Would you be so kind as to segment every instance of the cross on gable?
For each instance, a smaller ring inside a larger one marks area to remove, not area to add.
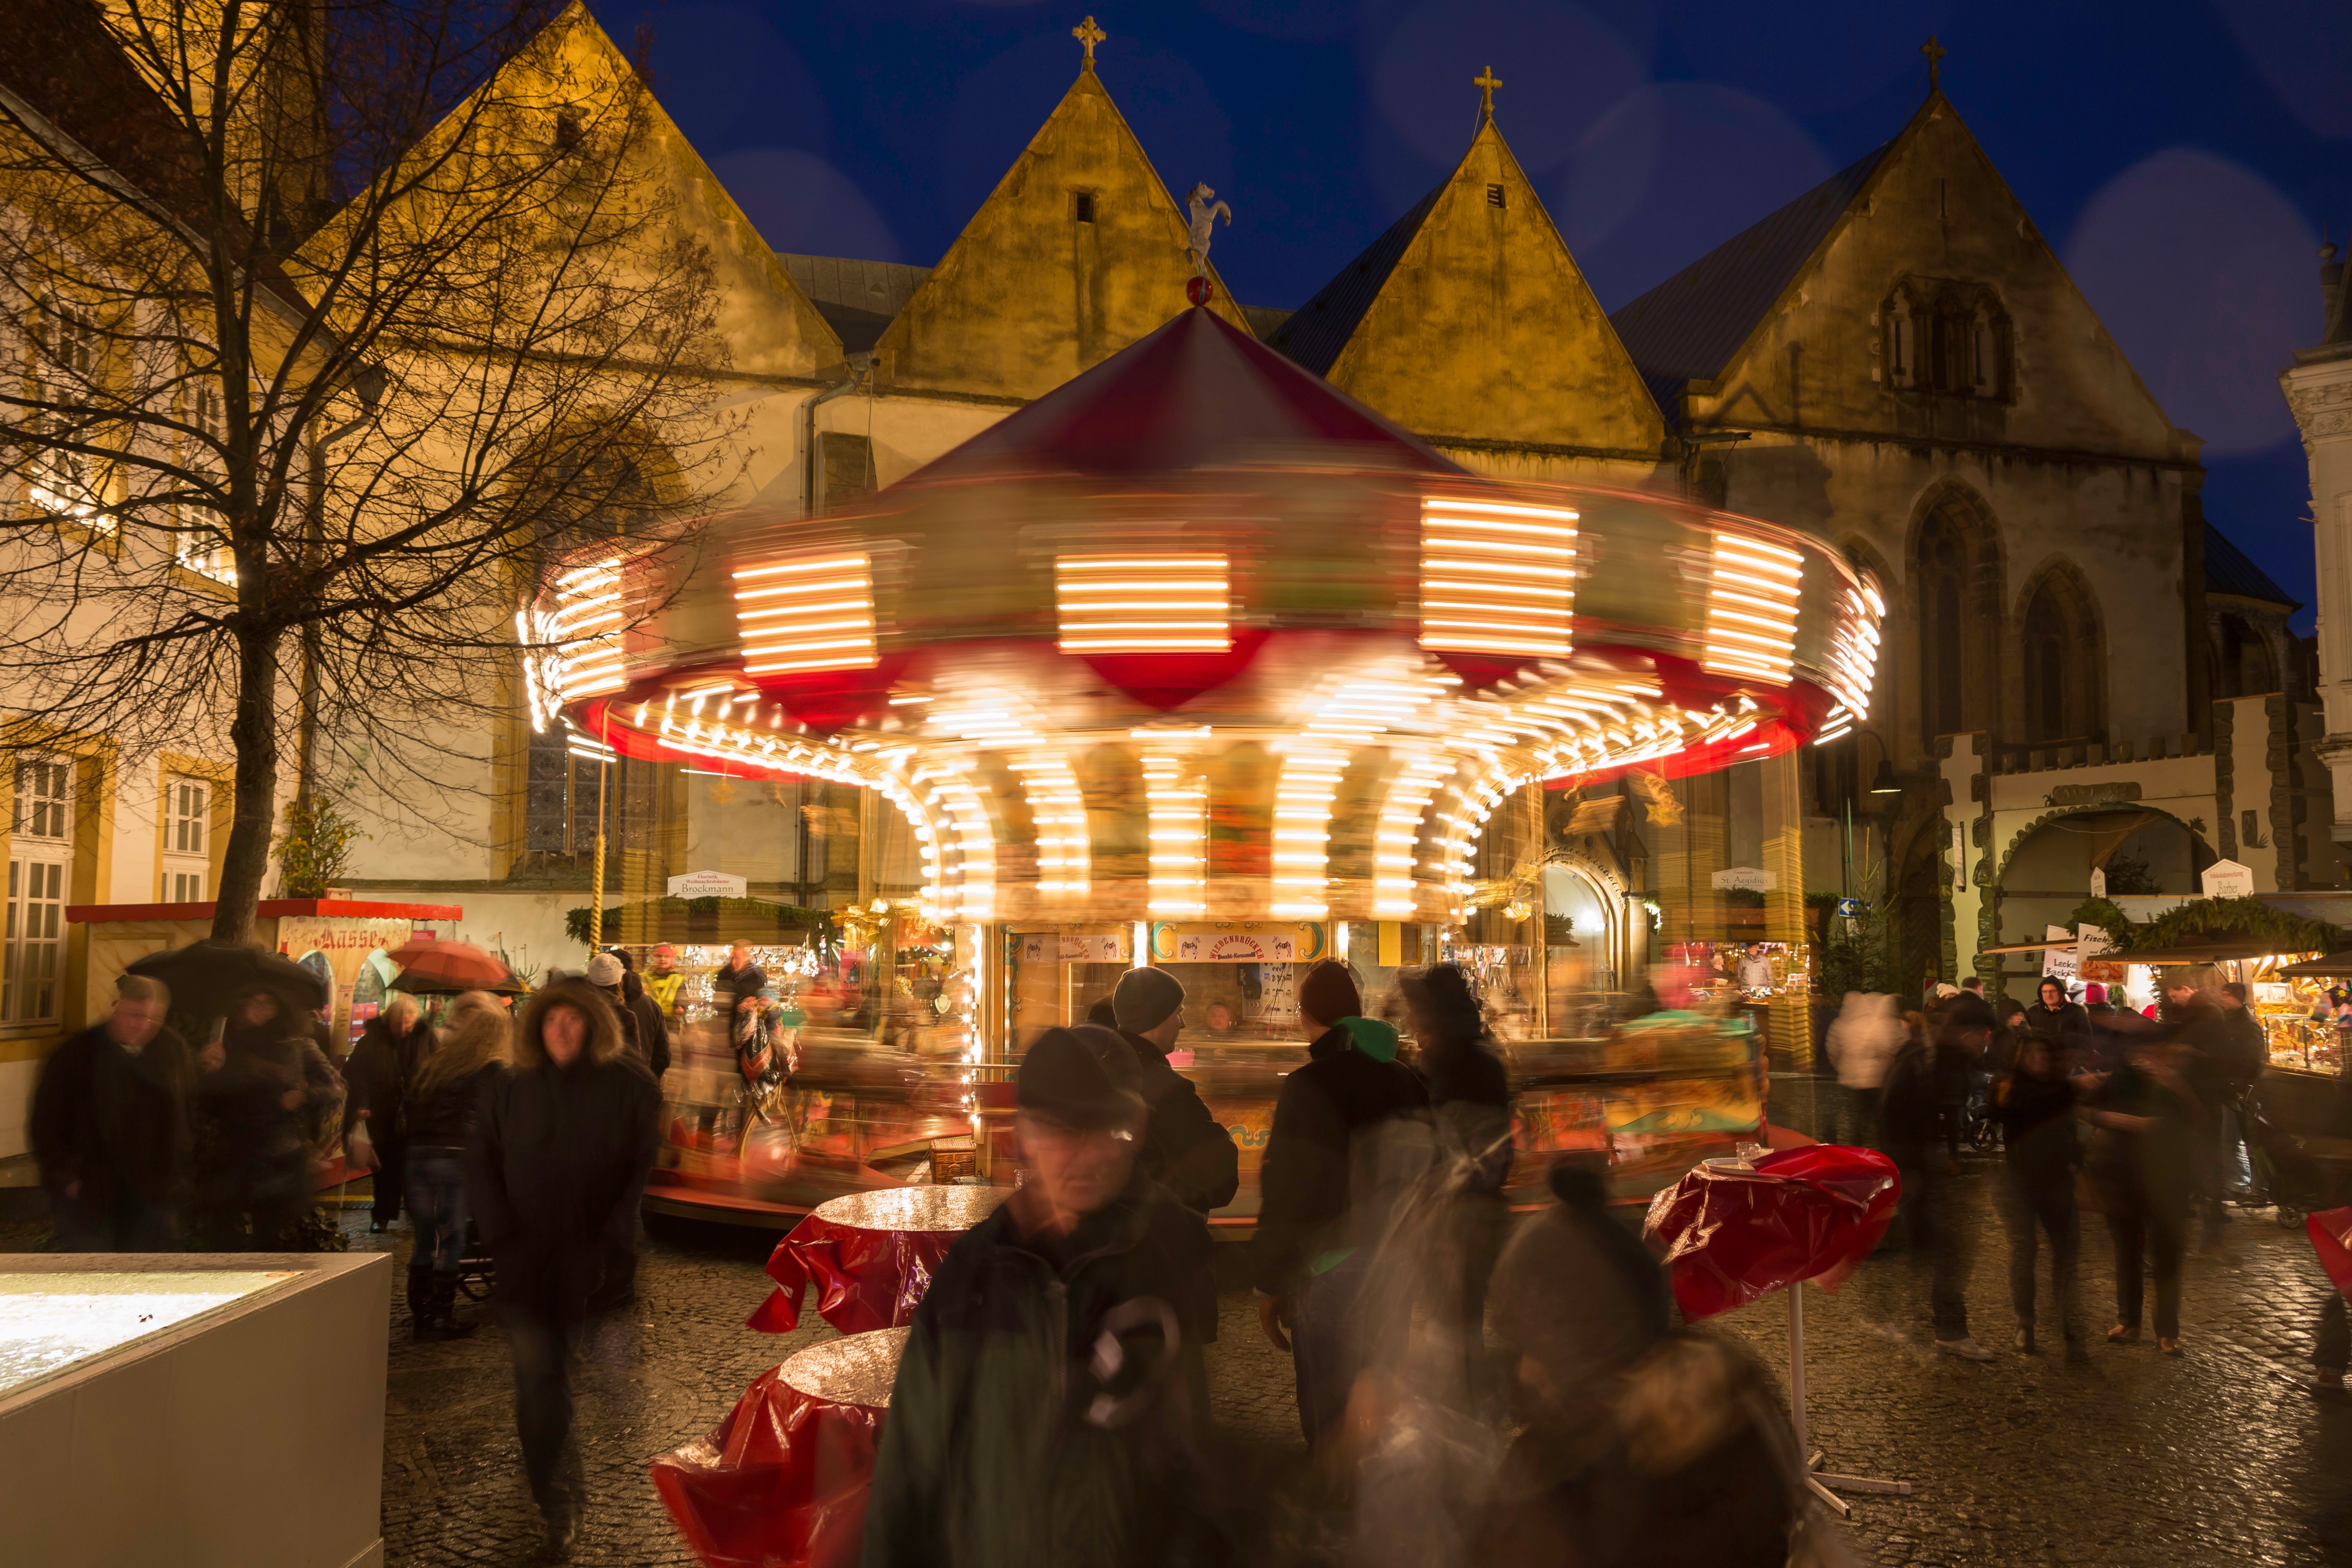
[[[1094,17],[1088,14],[1080,26],[1072,29],[1072,36],[1082,43],[1084,53],[1082,66],[1084,69],[1093,70],[1095,61],[1095,47],[1108,37],[1108,34],[1098,27]]]
[[[1928,40],[1920,47],[1920,52],[1927,58],[1930,68],[1930,86],[1932,90],[1939,85],[1940,59],[1950,51],[1941,45],[1937,37],[1931,35]]]
[[[1474,79],[1474,83],[1482,89],[1482,114],[1491,120],[1493,110],[1493,97],[1495,89],[1503,84],[1500,79],[1495,77],[1490,65],[1483,68],[1481,76]]]

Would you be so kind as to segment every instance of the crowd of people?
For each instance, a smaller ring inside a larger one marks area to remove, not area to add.
[[[1290,1360],[1310,1463],[1305,1515],[1278,1521],[1314,1555],[1374,1564],[1784,1564],[1802,1510],[1784,1421],[1761,1369],[1728,1341],[1675,1331],[1660,1263],[1609,1205],[1605,1172],[1571,1160],[1552,1170],[1553,1207],[1512,1234],[1500,1194],[1513,1158],[1507,1075],[1467,975],[1447,963],[1409,975],[1402,987],[1405,1030],[1369,1015],[1351,972],[1328,960],[1306,970],[1296,989],[1307,1059],[1284,1078],[1264,1154],[1257,1233],[1248,1250],[1260,1331]],[[1073,1564],[1235,1563],[1267,1554],[1265,1479],[1222,1447],[1207,1415],[1202,1351],[1219,1331],[1206,1217],[1236,1190],[1232,1141],[1165,1059],[1185,1027],[1182,985],[1163,970],[1129,972],[1086,1025],[1048,1029],[1026,1047],[1014,1079],[1023,1180],[1002,1207],[951,1248],[917,1309],[890,1402],[865,1518],[866,1568],[1041,1563]]]
[[[319,1182],[340,1130],[344,1160],[373,1175],[371,1226],[381,1233],[405,1209],[415,1236],[405,1281],[413,1335],[421,1342],[464,1337],[478,1328],[457,1312],[462,1268],[478,1247],[514,1361],[517,1426],[528,1479],[546,1523],[550,1555],[568,1556],[585,1500],[572,1420],[569,1359],[584,1320],[633,1300],[639,1200],[656,1156],[668,1025],[656,991],[610,952],[596,954],[583,976],[551,978],[521,1004],[478,990],[439,999],[436,1023],[405,993],[367,1023],[347,1060],[331,1061],[309,1008],[265,986],[234,998],[210,1043],[195,1050],[168,1023],[172,996],[161,980],[125,974],[107,1019],[63,1042],[46,1061],[35,1092],[29,1131],[60,1248],[110,1252],[312,1250],[311,1227],[336,1228],[317,1208]]]
[[[2137,1343],[2148,1323],[2152,1276],[2154,1336],[2161,1354],[2181,1355],[2180,1279],[2193,1226],[2202,1248],[2218,1247],[2226,1215],[2222,1199],[2242,1142],[2244,1101],[2268,1054],[2242,984],[2222,983],[2210,966],[2187,964],[2161,972],[2157,1004],[2135,1012],[2093,983],[2077,1003],[2062,979],[2045,977],[2032,1005],[1988,1002],[1979,979],[1937,986],[1923,1010],[1905,1013],[1885,994],[1848,993],[1823,1044],[1836,1077],[1843,1141],[1878,1146],[1896,1163],[1903,1190],[1898,1240],[1931,1268],[1932,1333],[1938,1351],[1969,1361],[1994,1357],[1970,1332],[1965,1289],[1977,1237],[1954,1187],[1962,1142],[1978,1127],[1995,1129],[2001,1153],[2000,1211],[2007,1236],[2016,1350],[2029,1355],[2043,1348],[2037,1309],[2038,1258],[2048,1244],[2052,1310],[2066,1356],[2086,1355],[2086,1333],[2077,1284],[2084,1210],[2104,1216],[2115,1248],[2116,1286],[2111,1343]]]

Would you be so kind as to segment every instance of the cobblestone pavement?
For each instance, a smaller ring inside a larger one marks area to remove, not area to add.
[[[1862,1560],[1890,1564],[2352,1564],[2352,1408],[2315,1407],[2299,1387],[2325,1286],[2300,1230],[2281,1230],[2263,1210],[2239,1215],[2224,1254],[2190,1260],[2184,1294],[2184,1359],[2099,1343],[2087,1368],[2012,1352],[2003,1241],[1991,1217],[1990,1163],[1961,1177],[1979,1233],[1969,1297],[1973,1329],[2000,1359],[1976,1365],[1936,1354],[1927,1330],[1925,1279],[1898,1256],[1874,1260],[1838,1298],[1808,1292],[1810,1407],[1814,1439],[1831,1468],[1914,1481],[1913,1498],[1854,1498],[1851,1537]],[[689,1563],[646,1477],[648,1458],[712,1428],[756,1373],[832,1331],[818,1323],[788,1336],[757,1335],[741,1324],[763,1293],[767,1237],[720,1227],[662,1225],[645,1240],[638,1308],[593,1326],[578,1379],[580,1433],[593,1500],[578,1563],[619,1565]],[[415,1345],[395,1301],[386,1436],[384,1530],[393,1565],[528,1562],[537,1522],[520,1478],[503,1338],[494,1325],[461,1343]],[[1255,1477],[1276,1487],[1302,1463],[1287,1362],[1261,1339],[1246,1290],[1226,1291],[1221,1341],[1211,1355],[1212,1402]],[[1786,1310],[1777,1297],[1717,1321],[1786,1374]],[[2084,1245],[2084,1321],[2095,1340],[2112,1319],[2112,1251],[2096,1219]],[[404,1228],[373,1238],[359,1210],[346,1219],[356,1247],[406,1247]],[[1909,1342],[1891,1343],[1866,1329],[1864,1305],[1907,1329]]]
[[[1807,1294],[1809,1406],[1813,1438],[1832,1468],[1913,1481],[1911,1499],[1854,1497],[1850,1537],[1863,1561],[1889,1564],[2352,1565],[2352,1406],[2315,1406],[2301,1391],[2324,1284],[2301,1230],[2281,1230],[2264,1210],[2239,1214],[2223,1253],[2189,1260],[2183,1297],[2184,1359],[2161,1359],[2151,1345],[2095,1348],[2089,1367],[2012,1353],[2003,1241],[1990,1214],[1992,1166],[1962,1176],[1979,1238],[1969,1293],[1973,1330],[2000,1358],[1979,1365],[1937,1355],[1928,1342],[1926,1279],[1897,1255],[1873,1261],[1838,1298]],[[578,1375],[580,1432],[593,1500],[578,1563],[600,1568],[690,1563],[646,1479],[647,1459],[713,1427],[756,1373],[832,1331],[820,1322],[785,1337],[751,1333],[741,1321],[764,1294],[767,1236],[728,1228],[667,1225],[646,1237],[638,1308],[593,1326]],[[415,1345],[395,1300],[388,1389],[383,1514],[392,1565],[528,1563],[538,1534],[511,1426],[511,1383],[503,1338],[493,1324],[465,1342]],[[1221,1341],[1210,1358],[1213,1404],[1253,1477],[1276,1491],[1302,1463],[1286,1361],[1260,1338],[1246,1290],[1226,1292]],[[1716,1321],[1786,1375],[1786,1310],[1778,1298]],[[2112,1248],[2095,1217],[2084,1245],[2084,1321],[2095,1340],[2111,1318]],[[344,1220],[355,1248],[406,1252],[405,1226],[372,1237],[357,1209]],[[41,1247],[45,1226],[0,1226],[0,1252]],[[1869,1331],[1865,1316],[1893,1318],[1909,1341],[1891,1344]]]

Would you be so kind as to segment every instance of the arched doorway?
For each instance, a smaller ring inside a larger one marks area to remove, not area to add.
[[[2068,924],[2074,910],[2090,896],[2092,870],[2103,871],[2109,898],[2143,896],[2193,897],[2200,891],[2200,874],[2219,857],[2181,820],[2154,807],[2120,803],[2056,810],[2032,823],[2017,835],[1994,879],[2000,933],[2004,941],[2038,940],[2049,926]],[[2012,956],[2012,983],[2039,974],[2039,960],[2029,965]]]
[[[1916,837],[1896,885],[1895,916],[1895,972],[1899,978],[1904,1006],[1916,1005],[1927,983],[1943,978],[1943,880],[1947,874],[1938,837],[1931,826]]]

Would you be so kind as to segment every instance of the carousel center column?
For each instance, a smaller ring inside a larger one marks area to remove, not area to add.
[[[1787,944],[1793,956],[1810,954],[1804,889],[1803,821],[1799,764],[1800,749],[1783,751],[1763,762],[1763,860],[1772,879],[1765,894],[1766,940]],[[1814,1060],[1811,985],[1801,982],[1784,987],[1768,1000],[1769,1044],[1790,1071],[1811,1071]]]

